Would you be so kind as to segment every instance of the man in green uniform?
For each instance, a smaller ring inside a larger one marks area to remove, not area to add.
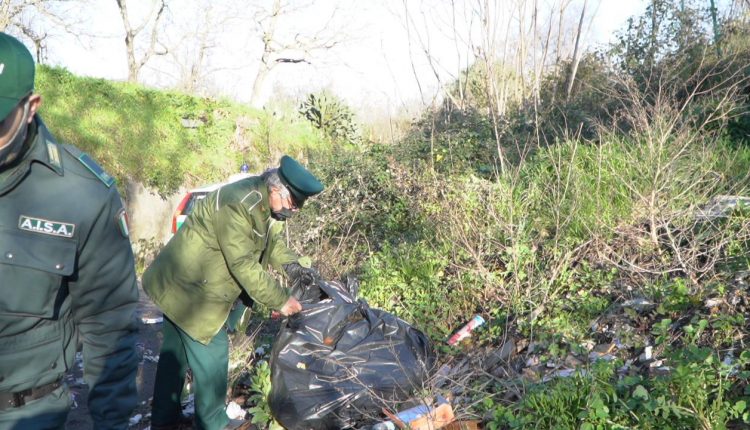
[[[287,316],[301,311],[301,304],[267,272],[269,266],[279,271],[283,270],[296,282],[310,283],[317,275],[308,257],[300,257],[287,248],[284,242],[282,221],[292,215],[308,197],[321,193],[323,186],[314,176],[291,157],[283,156],[278,168],[225,185],[202,199],[180,229],[145,272],[143,278],[144,290],[164,312],[163,341],[157,371],[152,409],[152,430],[179,429],[181,420],[180,397],[188,366],[192,371],[195,390],[195,424],[198,429],[216,430],[226,428],[229,420],[225,412],[225,398],[227,389],[228,341],[224,325],[234,302],[241,294]]]
[[[135,351],[135,310],[138,297],[132,252],[125,223],[125,213],[113,180],[91,158],[74,147],[57,143],[37,114],[42,98],[33,92],[35,67],[32,56],[22,43],[8,34],[0,33],[0,200],[0,429],[63,429],[72,401],[62,375],[75,361],[76,348],[82,344],[85,380],[89,387],[88,406],[96,429],[126,429],[137,402],[135,379],[138,361]]]

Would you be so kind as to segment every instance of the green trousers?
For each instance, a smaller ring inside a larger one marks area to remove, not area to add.
[[[192,370],[195,404],[195,428],[201,430],[221,430],[229,421],[225,411],[225,400],[227,388],[228,366],[228,336],[223,328],[206,346],[194,340],[165,316],[163,323],[163,341],[156,373],[151,417],[153,425],[165,425],[179,422],[181,415],[181,396],[188,367]]]
[[[67,385],[63,385],[42,398],[32,401],[21,407],[7,409],[0,411],[0,430],[60,430],[64,429],[67,416],[72,404],[72,402]]]

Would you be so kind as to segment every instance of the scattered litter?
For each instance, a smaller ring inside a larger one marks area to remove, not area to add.
[[[658,367],[650,370],[656,376],[665,376],[670,374],[672,370],[672,368],[668,366],[660,366]]]
[[[612,354],[604,353],[593,351],[589,353],[589,359],[592,363],[600,360],[610,362],[610,361],[614,361],[617,357]]]
[[[718,306],[725,302],[723,298],[710,298],[705,301],[705,307],[710,309]]]
[[[624,363],[624,365],[620,367],[617,371],[620,376],[624,375],[629,372],[630,369],[634,361],[635,360],[629,359]]]
[[[246,411],[238,404],[233,401],[227,405],[226,412],[227,416],[231,419],[235,420],[239,420],[244,419],[246,415]]]
[[[158,324],[163,322],[163,317],[142,317],[141,320],[143,324],[149,325],[154,324]]]
[[[469,322],[462,327],[454,334],[448,339],[447,344],[452,346],[464,339],[470,336],[472,331],[478,327],[483,325],[486,321],[479,315],[475,315]]]
[[[735,359],[732,351],[730,350],[722,361],[722,364],[728,367],[730,367],[729,376],[734,376],[738,374],[740,369],[739,370],[739,366],[735,363]]]
[[[640,362],[645,362],[651,360],[653,357],[653,346],[650,346],[650,345],[645,347],[643,353],[640,354],[638,358]]]
[[[140,414],[136,414],[136,415],[130,418],[129,421],[129,425],[132,426],[136,425],[142,420],[143,416]]]
[[[630,308],[635,310],[639,312],[648,310],[656,306],[656,304],[647,300],[643,298],[637,298],[628,300],[622,303],[622,307],[626,308]]]
[[[409,409],[393,414],[384,409],[382,410],[390,420],[376,424],[373,428],[381,430],[391,430],[397,427],[400,429],[408,428],[414,430],[428,430],[439,429],[444,427],[455,420],[455,417],[451,405],[443,398],[439,397],[436,406],[425,404],[421,404]]]
[[[719,195],[712,198],[710,202],[703,208],[697,210],[695,214],[696,219],[702,221],[710,221],[719,218],[725,218],[734,211],[736,207],[747,208],[750,204],[750,198],[741,196]]]
[[[487,356],[484,363],[484,369],[491,369],[493,368],[502,362],[507,361],[516,351],[516,345],[513,339],[508,339],[501,347],[490,352]]]
[[[587,375],[589,373],[584,369],[580,369],[565,368],[552,372],[546,375],[542,378],[542,382],[548,382],[555,378],[567,378],[578,375],[583,376]]]
[[[452,369],[448,364],[443,364],[436,373],[435,378],[435,384],[438,389],[443,386],[450,380],[450,376]]]
[[[258,346],[260,347],[256,348],[255,353],[256,355],[261,356],[265,355],[266,351],[266,349],[262,346]]]

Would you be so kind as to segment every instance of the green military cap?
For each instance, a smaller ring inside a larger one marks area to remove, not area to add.
[[[322,183],[311,173],[295,160],[285,154],[280,161],[280,166],[278,170],[280,179],[289,190],[295,201],[297,207],[302,207],[306,199],[323,191],[324,187]]]
[[[18,104],[23,99],[33,91],[34,87],[35,68],[33,58],[30,52],[18,39],[4,32],[0,32],[0,120],[5,119]]]

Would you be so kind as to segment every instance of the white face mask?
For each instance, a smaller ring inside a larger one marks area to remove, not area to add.
[[[30,101],[27,101],[24,105],[24,109],[23,116],[12,138],[2,147],[0,147],[0,168],[12,163],[19,155],[24,142],[27,136],[28,128],[27,122],[29,113]]]

